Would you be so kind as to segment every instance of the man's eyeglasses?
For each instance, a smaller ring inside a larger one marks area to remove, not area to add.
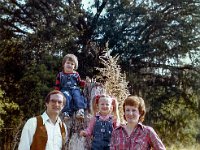
[[[51,99],[50,102],[54,104],[58,103],[59,104],[63,104],[63,101],[57,100],[55,99]]]

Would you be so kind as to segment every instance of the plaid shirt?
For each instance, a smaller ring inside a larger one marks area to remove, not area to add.
[[[124,125],[122,125],[116,128],[112,133],[111,143],[110,150],[149,150],[152,148],[155,150],[166,150],[166,149],[161,140],[156,133],[152,127],[141,125],[143,124],[139,123],[138,124],[134,130],[129,136],[126,130]]]

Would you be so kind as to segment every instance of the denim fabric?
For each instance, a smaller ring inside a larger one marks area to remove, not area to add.
[[[92,146],[92,150],[109,150],[110,148],[110,144],[111,136],[113,129],[112,124],[112,120],[111,116],[108,120],[104,121],[100,119],[99,120],[99,116],[96,117],[96,121],[93,131],[93,137]]]
[[[62,111],[63,112],[68,112],[71,116],[75,110],[76,111],[80,109],[85,109],[87,106],[85,97],[81,94],[81,91],[79,87],[78,86],[78,78],[77,74],[65,74],[61,72],[60,79],[61,90],[60,91],[65,95],[66,99],[67,99],[66,104]]]

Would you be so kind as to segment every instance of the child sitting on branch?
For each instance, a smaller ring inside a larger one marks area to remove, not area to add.
[[[84,119],[84,110],[86,107],[87,106],[85,98],[82,94],[80,88],[80,87],[84,87],[85,83],[85,81],[81,80],[79,73],[75,70],[78,68],[78,61],[77,57],[73,54],[66,54],[68,55],[64,56],[62,63],[63,69],[63,71],[59,72],[56,79],[56,85],[55,89],[58,90],[60,90],[65,96],[67,100],[67,102],[65,106],[62,111],[62,112],[64,115],[64,119],[66,120],[70,118],[70,116],[72,116],[75,111],[76,113],[76,118],[83,119]]]

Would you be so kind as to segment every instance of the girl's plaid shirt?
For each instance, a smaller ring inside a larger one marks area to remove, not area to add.
[[[110,150],[149,150],[152,148],[155,150],[166,150],[166,149],[161,140],[158,136],[153,128],[148,126],[142,125],[142,123],[138,123],[138,124],[134,130],[132,132],[130,136],[128,134],[125,129],[125,126],[123,125],[120,126],[115,129],[112,133],[111,143]]]

